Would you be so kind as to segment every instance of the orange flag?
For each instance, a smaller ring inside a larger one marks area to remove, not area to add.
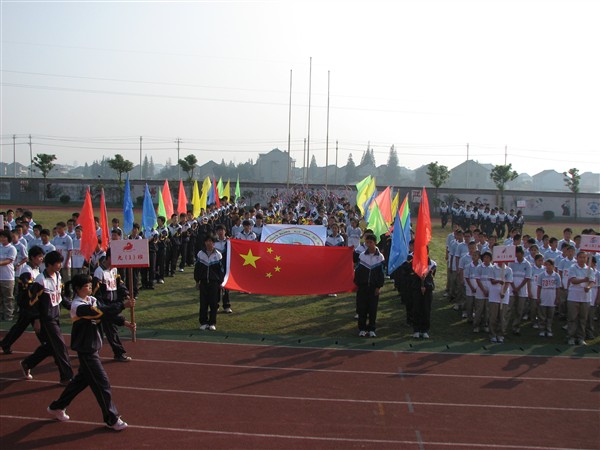
[[[215,178],[213,178],[213,184],[215,196],[215,203],[218,209],[219,207],[220,209],[220,199],[219,197],[221,193],[219,191],[218,193],[217,183]]]
[[[386,223],[388,224],[392,223],[393,219],[391,207],[391,189],[392,188],[388,187],[376,197],[375,200],[378,206],[382,216]]]
[[[101,191],[100,204],[100,215],[101,237],[101,246],[102,250],[106,251],[108,249],[109,245],[110,238],[109,225],[106,206],[105,199],[104,190],[102,187]]]
[[[423,187],[421,200],[417,219],[412,266],[415,273],[419,276],[423,276],[427,271],[429,265],[428,262],[428,249],[427,247],[431,239],[432,230],[429,205],[428,199],[425,187]]]
[[[162,196],[166,214],[166,216],[167,222],[171,217],[174,212],[173,202],[172,199],[169,187],[168,180],[165,180],[164,186],[162,192]]]
[[[85,260],[89,261],[96,248],[98,242],[95,225],[94,215],[90,192],[88,187],[82,210],[78,219],[78,225],[81,225],[82,229],[82,235],[80,243],[80,251]]]
[[[178,201],[177,210],[178,214],[185,213],[187,213],[187,204],[188,202],[183,183],[181,179],[180,180],[178,197]]]

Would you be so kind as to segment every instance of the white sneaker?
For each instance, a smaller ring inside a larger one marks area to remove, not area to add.
[[[562,326],[562,329],[566,331],[568,331],[568,325],[566,324]]]
[[[499,343],[504,343],[504,338],[503,336],[500,336],[497,338],[498,342]]]
[[[462,319],[464,319],[468,318],[468,316],[466,312],[463,312],[461,316]]]
[[[585,340],[581,339],[577,341],[577,345],[579,345],[586,346],[587,344]]]
[[[418,332],[416,332],[411,336],[416,339],[420,338],[420,333]]]
[[[355,313],[354,318],[356,321],[359,317],[359,315],[357,314],[356,315]]]
[[[329,297],[337,297],[337,294],[333,293],[334,294],[328,294]]]
[[[207,324],[202,324],[204,325],[200,325],[199,329],[205,331],[203,330],[207,330],[209,327],[209,325]]]
[[[455,311],[458,311],[459,309],[459,305],[457,304],[455,304],[452,309]]]
[[[129,425],[125,422],[119,417],[116,423],[112,425],[108,425],[107,423],[107,427],[112,429],[116,431],[121,431],[127,428],[128,426]]]
[[[184,272],[184,269],[183,268],[179,268],[178,271],[179,272]]]
[[[233,310],[230,308],[225,308],[224,311],[225,313],[229,314],[233,313]]]
[[[543,331],[539,333],[539,336],[542,337],[546,337],[546,332]]]
[[[22,370],[23,375],[26,380],[32,380],[33,378],[33,376],[31,374],[31,369],[28,368],[24,362],[25,361],[21,361],[20,365]]]
[[[498,343],[498,339],[496,337],[492,337],[490,340],[491,343]]]
[[[368,336],[374,338],[372,337],[377,337],[375,332],[373,331],[369,331]]]
[[[422,333],[421,337],[425,339],[429,339],[430,337],[428,333],[427,332],[423,332],[425,333]]]
[[[216,331],[216,327],[215,325],[211,325],[207,328],[211,331]]]
[[[575,339],[572,338],[568,340],[567,343],[569,345],[575,345]]]
[[[553,333],[551,332],[546,332],[546,336],[549,337],[553,337]]]
[[[541,328],[538,326],[540,325],[536,323],[534,324],[533,324],[532,328],[537,329]]]
[[[62,422],[68,421],[70,418],[66,413],[66,409],[57,409],[55,410],[48,407],[47,410],[48,413],[53,416],[58,420]]]
[[[361,337],[365,337],[367,336],[367,332],[365,331],[359,331],[359,332],[358,336]]]

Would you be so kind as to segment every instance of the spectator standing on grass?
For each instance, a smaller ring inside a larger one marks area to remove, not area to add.
[[[469,256],[471,261],[464,265],[463,274],[465,289],[465,300],[464,309],[462,314],[462,318],[466,318],[468,323],[473,323],[473,318],[475,301],[475,297],[477,290],[477,285],[476,276],[478,267],[480,263],[480,252],[477,250],[473,250]]]
[[[552,324],[556,306],[558,305],[561,282],[560,276],[555,272],[555,262],[551,259],[547,259],[544,263],[544,272],[538,275],[536,284],[539,321],[539,326],[540,330],[539,336],[544,337],[553,337]]]
[[[434,278],[436,272],[437,266],[436,262],[428,258],[428,269],[420,278],[416,273],[412,272],[411,276],[411,280],[413,307],[413,338],[421,338],[430,339],[431,313],[431,308],[433,297],[433,290],[435,289]]]
[[[523,258],[525,254],[523,247],[517,246],[515,251],[516,257],[516,261],[509,263],[508,267],[511,269],[513,278],[512,283],[512,294],[510,298],[510,302],[508,307],[511,321],[512,333],[516,335],[520,335],[520,328],[523,316],[529,296],[529,286],[532,275],[532,271],[531,264]]]
[[[590,265],[595,282],[591,289],[590,302],[590,306],[586,328],[586,339],[594,339],[596,335],[594,322],[598,319],[596,317],[598,306],[600,302],[599,286],[600,282],[600,272],[597,268],[597,260],[598,256],[592,256],[590,259]]]
[[[592,272],[592,269],[586,264],[587,258],[587,253],[581,250],[577,255],[577,263],[569,269],[568,291],[567,302],[568,326],[568,345],[586,345],[584,338],[592,292],[591,289],[595,283],[595,276]]]
[[[220,252],[222,256],[221,263],[221,269],[224,274],[226,272],[227,250],[227,244],[229,240],[226,234],[226,226],[222,224],[216,225],[216,232],[217,234],[215,242],[215,248]],[[223,311],[228,314],[234,313],[233,312],[230,301],[229,290],[223,288],[221,289],[222,299],[222,303]],[[217,307],[218,310],[218,304]]]
[[[89,385],[101,409],[104,421],[108,427],[118,432],[128,427],[127,423],[122,420],[115,405],[112,401],[112,394],[109,380],[100,360],[99,353],[102,345],[102,341],[98,323],[109,322],[135,330],[135,325],[125,320],[120,314],[123,309],[134,305],[136,300],[128,300],[123,303],[114,303],[107,305],[103,305],[90,295],[92,291],[92,279],[87,275],[80,274],[73,277],[72,285],[76,293],[70,311],[70,315],[73,322],[71,337],[71,349],[76,351],[80,362],[78,374],[66,387],[58,399],[52,402],[46,410],[59,421],[67,421],[71,418],[66,413],[66,409],[80,392],[81,393]]]
[[[199,316],[200,330],[205,330],[216,331],[217,312],[221,286],[224,276],[221,263],[222,259],[222,255],[215,247],[215,237],[211,235],[207,235],[204,242],[205,250],[198,251],[194,272],[194,278],[196,282],[196,287],[199,291]]]
[[[376,245],[376,237],[372,234],[365,235],[365,242],[366,250],[359,255],[358,263],[355,270],[354,281],[357,287],[357,298],[358,319],[359,337],[376,337],[376,322],[378,305],[380,290],[384,283],[384,273],[383,269],[384,257]]]
[[[14,264],[17,259],[17,249],[11,243],[11,232],[2,228],[0,231],[0,320],[13,321],[14,305],[15,269]]]
[[[538,305],[537,284],[538,278],[542,275],[545,270],[545,268],[543,264],[544,260],[543,256],[541,254],[537,254],[534,259],[534,263],[532,266],[532,275],[531,282],[529,288],[529,303],[530,305],[529,316],[532,322],[532,328],[536,329],[540,329],[539,320]]]
[[[475,273],[475,278],[477,285],[477,290],[475,294],[474,308],[473,333],[479,333],[482,327],[483,327],[486,332],[488,331],[488,302],[489,292],[491,284],[490,280],[494,277],[494,268],[491,263],[492,259],[492,255],[490,252],[486,252],[481,255],[482,262],[478,267]]]
[[[490,343],[504,343],[504,339],[511,316],[509,307],[510,289],[513,282],[513,272],[511,268],[506,266],[503,261],[493,265],[493,276],[490,280],[489,297],[488,295]]]
[[[41,344],[35,351],[21,362],[21,368],[26,379],[32,380],[31,370],[49,356],[53,356],[55,362],[58,367],[60,375],[60,383],[66,385],[72,379],[73,375],[67,348],[60,329],[60,306],[70,310],[71,302],[63,294],[63,286],[60,274],[63,258],[57,251],[51,251],[44,256],[45,269],[39,274],[30,290],[31,295],[29,305],[33,310],[33,314],[40,318],[40,326],[39,337]]]

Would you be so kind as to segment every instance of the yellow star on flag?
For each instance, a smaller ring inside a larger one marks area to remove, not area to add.
[[[254,267],[254,268],[258,268],[257,267],[255,262],[262,257],[257,256],[254,256],[251,249],[249,249],[248,253],[244,255],[245,254],[240,254],[240,255],[244,260],[243,266],[250,265]]]
[[[277,261],[280,261],[281,259],[281,257],[280,256],[276,256],[274,259]]]
[[[268,249],[267,247],[267,251],[270,255],[273,251],[273,249],[269,247]]]
[[[281,268],[278,266],[274,267],[274,268],[276,272],[280,272]]]
[[[270,273],[266,273],[266,277],[269,278],[273,277],[272,276],[272,273],[268,272]]]

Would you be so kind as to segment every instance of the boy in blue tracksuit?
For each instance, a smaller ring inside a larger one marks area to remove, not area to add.
[[[365,235],[365,242],[366,250],[359,255],[359,259],[355,271],[354,278],[354,282],[358,288],[357,293],[358,326],[359,330],[359,337],[376,337],[376,320],[380,290],[384,283],[384,277],[383,264],[385,260],[383,255],[376,246],[376,238],[374,234]]]

